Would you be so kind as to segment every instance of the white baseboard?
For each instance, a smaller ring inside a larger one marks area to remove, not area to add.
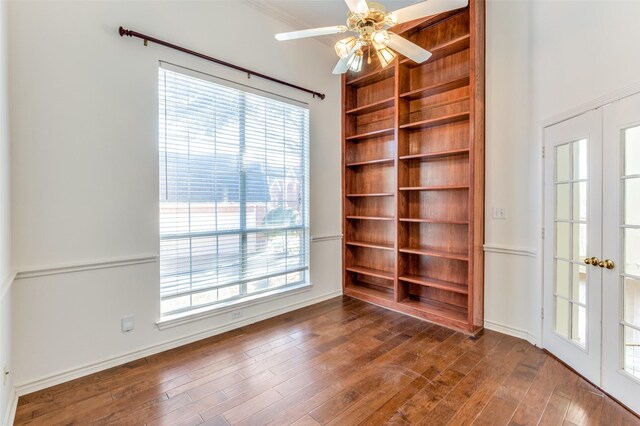
[[[501,323],[488,320],[484,319],[484,327],[487,329],[505,334],[528,341],[530,343],[535,346],[539,346],[535,337],[527,331],[506,325]]]
[[[34,392],[91,374],[148,356],[184,345],[238,328],[317,303],[342,295],[342,289],[323,295],[266,312],[215,328],[144,348],[133,352],[120,355],[44,377],[15,386],[15,393],[20,396]]]
[[[3,420],[3,426],[9,426],[13,425],[17,408],[18,399],[18,395],[15,389],[16,388],[12,388],[11,394],[8,402],[6,407],[5,416]]]

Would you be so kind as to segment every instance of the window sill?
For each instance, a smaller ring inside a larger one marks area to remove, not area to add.
[[[164,317],[155,323],[159,330],[163,330],[190,323],[211,317],[217,316],[239,309],[248,307],[289,296],[309,291],[313,286],[309,283],[305,283],[283,289],[277,289],[273,291],[252,296],[239,300],[235,300],[227,303],[223,303],[213,306],[209,306],[192,311]],[[240,317],[238,321],[244,318]]]

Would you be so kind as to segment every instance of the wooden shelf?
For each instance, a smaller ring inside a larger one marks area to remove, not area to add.
[[[361,241],[347,241],[346,243],[347,245],[363,247],[370,248],[386,250],[394,250],[394,244],[392,243],[377,243]]]
[[[431,96],[449,91],[462,87],[469,85],[469,76],[465,76],[454,80],[441,83],[403,93],[399,95],[401,99],[414,100],[419,99],[425,97]]]
[[[443,186],[426,186],[404,187],[400,187],[399,190],[402,191],[434,191],[439,190],[437,191],[446,190],[465,190],[469,189],[469,185],[445,185]]]
[[[439,280],[418,275],[406,274],[407,275],[400,276],[398,280],[428,287],[440,289],[462,294],[468,294],[468,288],[466,285]]]
[[[351,80],[346,82],[347,85],[358,88],[361,87],[371,85],[380,81],[384,80],[388,78],[393,77],[395,70],[394,64],[391,64],[385,68],[377,70],[367,74],[361,75]]]
[[[393,301],[393,292],[389,291],[378,290],[376,287],[356,284],[354,285],[350,285],[345,288],[345,294],[352,296],[359,297],[364,299],[373,298],[374,303],[377,300],[390,302]]]
[[[395,159],[393,158],[384,158],[382,159],[378,159],[355,162],[347,163],[344,165],[347,167],[356,167],[370,165],[381,164],[394,163]]]
[[[411,123],[404,124],[399,126],[400,129],[406,129],[410,130],[425,129],[429,128],[462,121],[468,120],[470,115],[469,112],[463,112],[442,117],[434,118]]]
[[[368,220],[387,221],[392,221],[395,219],[392,217],[388,217],[368,216],[360,216],[350,215],[345,217],[348,219],[353,220]]]
[[[435,158],[439,158],[443,157],[469,154],[469,148],[464,148],[462,149],[458,149],[450,150],[428,153],[415,154],[400,156],[399,159],[402,160],[427,160]]]
[[[350,272],[366,275],[373,277],[385,279],[390,280],[394,280],[394,273],[387,271],[364,267],[358,266],[349,266],[344,269]]]
[[[466,323],[468,320],[467,310],[458,306],[432,300],[427,300],[423,299],[419,300],[407,298],[400,302],[401,304],[427,313],[436,316],[457,321]]]
[[[346,197],[352,198],[363,197],[378,197],[393,196],[396,194],[392,193],[364,193],[362,194],[346,194]]]
[[[454,253],[441,250],[432,249],[427,247],[417,247],[413,248],[400,248],[399,252],[403,253],[414,254],[433,257],[437,257],[457,260],[466,261],[469,259],[468,254],[462,253]]]
[[[394,135],[396,129],[392,128],[384,128],[386,129],[377,130],[346,137],[345,139],[348,141],[378,137]]]
[[[457,221],[442,219],[436,219],[416,218],[400,218],[399,220],[400,222],[423,223],[445,224],[462,225],[467,225],[470,223],[467,221]]]
[[[428,49],[432,54],[432,55],[426,63],[432,62],[454,54],[470,47],[470,35],[466,33],[466,35],[456,38],[438,46]],[[414,68],[424,64],[424,63],[419,64],[407,58],[401,61],[400,63],[410,68]]]
[[[392,98],[385,99],[380,101],[374,102],[370,104],[355,108],[346,111],[347,114],[364,114],[369,113],[388,108],[394,106],[395,98],[391,97]]]
[[[345,295],[472,334],[479,332],[483,326],[483,252],[476,247],[482,247],[484,232],[484,95],[485,68],[484,1],[469,0],[468,7],[399,25],[395,32],[432,52],[431,58],[420,65],[399,55],[391,66],[380,70],[377,60],[361,74],[349,72],[342,77],[343,111],[342,117],[343,199],[343,289]]]

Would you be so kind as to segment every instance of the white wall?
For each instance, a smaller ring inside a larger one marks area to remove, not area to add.
[[[7,1],[0,0],[0,378],[6,365],[12,371],[11,354],[11,334],[12,298],[11,285],[13,276],[11,254],[10,184],[9,102],[8,83],[8,36],[7,13]],[[5,422],[7,414],[11,410],[9,406],[12,402],[13,382],[13,374],[9,374],[5,381],[0,379],[0,421]]]
[[[273,34],[290,28],[238,1],[194,2],[17,2],[10,3],[11,36],[13,201],[14,261],[18,272],[51,265],[71,265],[99,260],[158,254],[157,83],[158,60],[163,60],[246,83],[244,75],[156,45],[143,46],[140,39],[121,38],[117,33],[118,25],[155,36],[328,94],[324,102],[303,93],[253,78],[248,83],[309,102],[311,113],[311,236],[340,235],[340,80],[330,73],[335,61],[330,49],[316,41],[275,42]],[[175,345],[294,306],[307,304],[341,292],[339,239],[312,243],[311,272],[313,290],[245,309],[242,320],[233,324],[229,313],[159,332],[154,323],[159,319],[159,277],[157,263],[57,274],[17,279],[13,288],[17,308],[14,313],[15,352],[15,381],[21,393],[41,387],[164,348],[163,344]],[[136,315],[136,329],[127,335],[120,332],[120,317],[126,314]]]
[[[542,123],[552,117],[640,81],[640,50],[636,47],[640,34],[637,19],[640,14],[640,1],[518,1],[494,0],[487,3],[487,108],[486,241],[487,247],[485,271],[485,317],[487,326],[521,336],[541,345],[541,332],[542,256],[541,234],[542,222]],[[493,206],[507,207],[507,220],[493,220],[490,213]]]
[[[565,112],[640,82],[640,52],[636,43],[640,38],[640,28],[637,23],[640,12],[640,1],[571,1],[537,2],[533,3],[531,19],[532,37],[531,51],[532,65],[532,101],[531,105],[532,143],[538,152],[542,145],[542,123]],[[535,187],[532,193],[536,207],[542,205],[542,160],[539,155],[535,157],[537,164],[530,178]],[[533,211],[537,214],[532,222],[542,227],[542,209],[538,207]],[[534,292],[539,295],[542,291],[542,280],[539,275],[533,286]]]
[[[485,326],[537,342],[536,322],[532,320],[532,312],[539,312],[539,302],[530,294],[535,283],[537,239],[540,235],[535,226],[536,206],[531,195],[533,178],[536,174],[535,147],[530,138],[531,61],[530,52],[530,16],[532,4],[528,2],[495,0],[487,2],[486,13],[487,24],[486,45],[486,134],[485,265]],[[493,207],[505,207],[507,214],[507,219],[492,219]]]

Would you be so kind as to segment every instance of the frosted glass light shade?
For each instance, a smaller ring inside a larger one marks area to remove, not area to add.
[[[349,61],[348,66],[349,69],[354,72],[358,72],[361,71],[362,67],[363,59],[363,54],[362,50],[357,50],[353,55]]]
[[[337,55],[341,58],[345,58],[349,55],[356,45],[356,38],[352,36],[339,40],[334,47]]]
[[[381,65],[384,69],[386,67],[395,59],[396,55],[392,50],[386,47],[381,49],[377,49],[377,55]]]
[[[385,48],[388,44],[390,39],[390,37],[387,31],[385,30],[380,30],[382,31],[377,31],[373,32],[371,36],[371,40],[375,48],[378,50]]]

